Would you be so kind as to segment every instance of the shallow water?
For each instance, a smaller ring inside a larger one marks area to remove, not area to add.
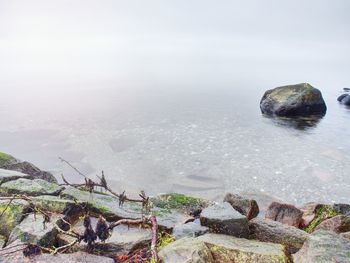
[[[59,156],[71,162],[83,172],[93,176],[103,171],[117,191],[125,190],[134,193],[144,188],[148,194],[172,191],[187,193],[212,199],[220,199],[227,191],[242,192],[254,192],[271,195],[298,204],[310,201],[337,202],[350,202],[350,147],[349,132],[350,110],[335,101],[341,89],[321,88],[328,107],[327,115],[317,122],[304,122],[267,118],[260,114],[259,101],[265,89],[273,88],[266,85],[242,88],[192,89],[120,89],[100,89],[65,91],[50,93],[40,92],[24,96],[8,93],[0,99],[0,139],[1,151],[8,152],[19,158],[33,162],[40,167],[52,171],[58,178],[62,174],[70,180],[78,183],[82,178],[58,160]]]

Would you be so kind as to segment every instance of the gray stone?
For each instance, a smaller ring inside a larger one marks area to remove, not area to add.
[[[226,202],[230,203],[231,206],[236,210],[247,217],[248,221],[249,220],[255,217],[259,214],[259,207],[256,201],[252,199],[249,199],[237,194],[229,193],[227,193],[223,201]]]
[[[302,84],[290,85],[286,86],[278,87],[274,89],[266,91],[260,102],[260,106],[262,113],[269,115],[286,116],[294,116],[317,115],[325,115],[327,108],[322,96],[321,92],[307,83],[300,83]]]
[[[0,234],[6,236],[4,237],[9,237],[10,234],[12,230],[15,226],[19,224],[25,212],[26,208],[29,204],[29,203],[23,200],[13,200],[9,205],[9,200],[1,200],[0,203],[0,214],[3,214],[0,218]]]
[[[259,240],[259,241],[276,243],[284,245],[290,253],[294,253],[300,249],[308,236],[306,232],[291,226],[280,223],[279,222],[266,219],[259,218],[255,218],[249,221],[249,226],[251,238]]]
[[[346,263],[350,263],[350,241],[333,232],[319,230],[311,234],[302,247],[299,252],[293,255],[293,259],[295,263],[315,263],[319,262],[325,263],[329,262]]]
[[[164,262],[179,263],[213,263],[215,262],[208,247],[204,243],[204,242],[194,238],[185,237],[174,242],[168,245],[159,252],[159,256]]]
[[[185,237],[197,237],[206,233],[209,231],[209,228],[193,222],[188,222],[190,223],[183,224],[179,224],[174,227],[172,235],[177,239],[179,239]]]
[[[343,204],[337,203],[339,204],[334,204],[333,207],[338,213],[348,216],[350,216],[350,205],[348,204]]]
[[[262,262],[270,263],[289,262],[288,257],[285,253],[284,247],[282,245],[270,243],[261,242],[253,240],[249,240],[242,238],[238,238],[230,236],[218,234],[206,234],[197,238],[197,239],[204,242],[209,248],[214,259],[214,262],[219,263],[233,262],[237,263]]]
[[[215,204],[203,210],[200,216],[201,225],[209,227],[212,232],[231,235],[239,237],[247,237],[249,234],[248,226],[248,222],[247,218],[234,209],[232,207],[228,202],[221,203]]]
[[[2,184],[0,189],[0,193],[7,194],[25,194],[30,196],[47,195],[57,195],[65,188],[55,184],[51,183],[41,179],[37,179],[31,180],[22,178],[16,180],[7,182]]]
[[[59,219],[59,215],[51,215],[50,222],[43,224],[44,220],[43,215],[39,214],[33,215],[35,214],[30,214],[18,225],[13,229],[9,237],[8,244],[10,244],[19,239],[22,242],[26,242],[40,245],[41,246],[50,247],[54,245],[57,233],[55,226],[56,221]]]
[[[339,96],[337,100],[342,104],[350,106],[350,95],[348,94],[341,94],[343,95]]]
[[[30,178],[30,176],[26,174],[24,174],[20,172],[8,170],[2,169],[0,167],[0,185],[4,183],[12,180],[16,180],[20,178]]]

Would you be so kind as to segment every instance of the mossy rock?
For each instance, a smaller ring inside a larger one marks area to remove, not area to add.
[[[28,243],[37,244],[41,246],[48,247],[52,247],[55,243],[56,237],[58,233],[57,229],[55,228],[55,224],[60,217],[59,215],[51,215],[50,222],[43,224],[44,220],[44,216],[40,214],[34,215],[35,214],[30,214],[19,224],[13,229],[9,237],[8,244],[11,244],[17,240]]]
[[[64,213],[64,211],[69,204],[74,204],[74,201],[60,198],[59,196],[43,195],[41,196],[37,196],[32,198],[32,203],[37,207],[47,211],[58,213]]]
[[[12,156],[8,154],[1,152],[0,153],[0,167],[4,167],[4,166],[13,164],[17,162],[18,162],[18,160]]]
[[[302,84],[290,85],[286,86],[278,87],[274,89],[266,91],[260,102],[260,106],[262,113],[269,115],[286,116],[301,116],[318,115],[323,116],[326,112],[327,108],[322,96],[321,92],[307,83],[300,83]]]
[[[14,194],[25,194],[30,196],[49,195],[57,195],[65,188],[56,184],[50,183],[46,181],[41,179],[37,179],[31,180],[23,178],[21,178],[16,180],[7,182],[2,184],[0,189],[0,193],[7,195]]]
[[[339,215],[338,211],[330,205],[321,205],[320,207],[316,209],[316,216],[304,230],[309,233],[312,233],[318,225],[319,225],[324,221],[335,216]]]
[[[24,212],[29,203],[23,200],[13,200],[9,205],[9,200],[1,200],[0,203],[0,226],[1,224],[0,231],[0,235],[7,237],[9,236],[12,230],[15,226],[19,224],[23,217]]]
[[[6,182],[19,179],[21,178],[25,178],[27,179],[32,177],[28,175],[20,172],[3,169],[0,168],[0,185]]]
[[[193,209],[199,207],[203,208],[208,206],[208,201],[204,200],[205,199],[197,198],[193,197],[182,194],[176,193],[171,193],[169,194],[163,194],[153,198],[151,198],[151,201],[155,207],[167,209],[181,209],[189,211],[191,209]]]

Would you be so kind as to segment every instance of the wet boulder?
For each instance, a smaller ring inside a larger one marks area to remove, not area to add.
[[[346,263],[350,262],[350,253],[349,255],[350,247],[350,241],[332,232],[321,230],[320,231],[316,231],[310,235],[306,241],[303,246],[297,253],[293,255],[293,259],[295,263],[300,263],[323,262],[329,262]]]
[[[248,225],[248,221],[246,217],[231,207],[230,203],[224,202],[222,203],[218,203],[208,207],[203,210],[200,216],[200,221],[203,226],[209,227],[211,232],[223,234],[231,235],[239,237],[247,237],[249,234]]]
[[[250,238],[259,240],[259,241],[276,243],[284,245],[287,249],[289,253],[294,253],[300,249],[308,236],[306,232],[291,226],[282,224],[278,222],[266,219],[259,218],[255,218],[249,221]]]
[[[284,204],[276,202],[272,202],[268,209],[265,215],[265,218],[268,219],[280,222],[280,223],[285,224],[296,227],[298,227],[301,225],[302,221],[303,212],[299,209],[292,205],[288,204]]]
[[[255,217],[259,214],[259,207],[256,201],[255,200],[246,198],[240,195],[231,193],[227,193],[223,200],[224,202],[228,202],[232,207],[243,215],[245,215],[247,218],[249,220]]]
[[[284,116],[295,116],[324,115],[327,109],[325,102],[320,91],[307,83],[300,83],[302,84],[291,85],[279,87],[266,91],[261,100],[260,105],[261,110],[263,114],[271,115]]]

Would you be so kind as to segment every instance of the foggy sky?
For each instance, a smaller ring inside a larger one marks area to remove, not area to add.
[[[308,78],[317,82],[317,74],[330,73],[340,83],[349,83],[350,55],[350,2],[346,0],[287,0],[214,1],[204,0],[137,0],[118,1],[84,0],[33,0],[29,1],[9,0],[0,0],[0,89],[19,89],[23,90],[65,88],[95,88],[104,87],[161,85],[165,83],[175,83],[181,85],[208,83],[222,83],[223,85],[248,81],[270,80],[274,77],[278,80],[295,81]]]

